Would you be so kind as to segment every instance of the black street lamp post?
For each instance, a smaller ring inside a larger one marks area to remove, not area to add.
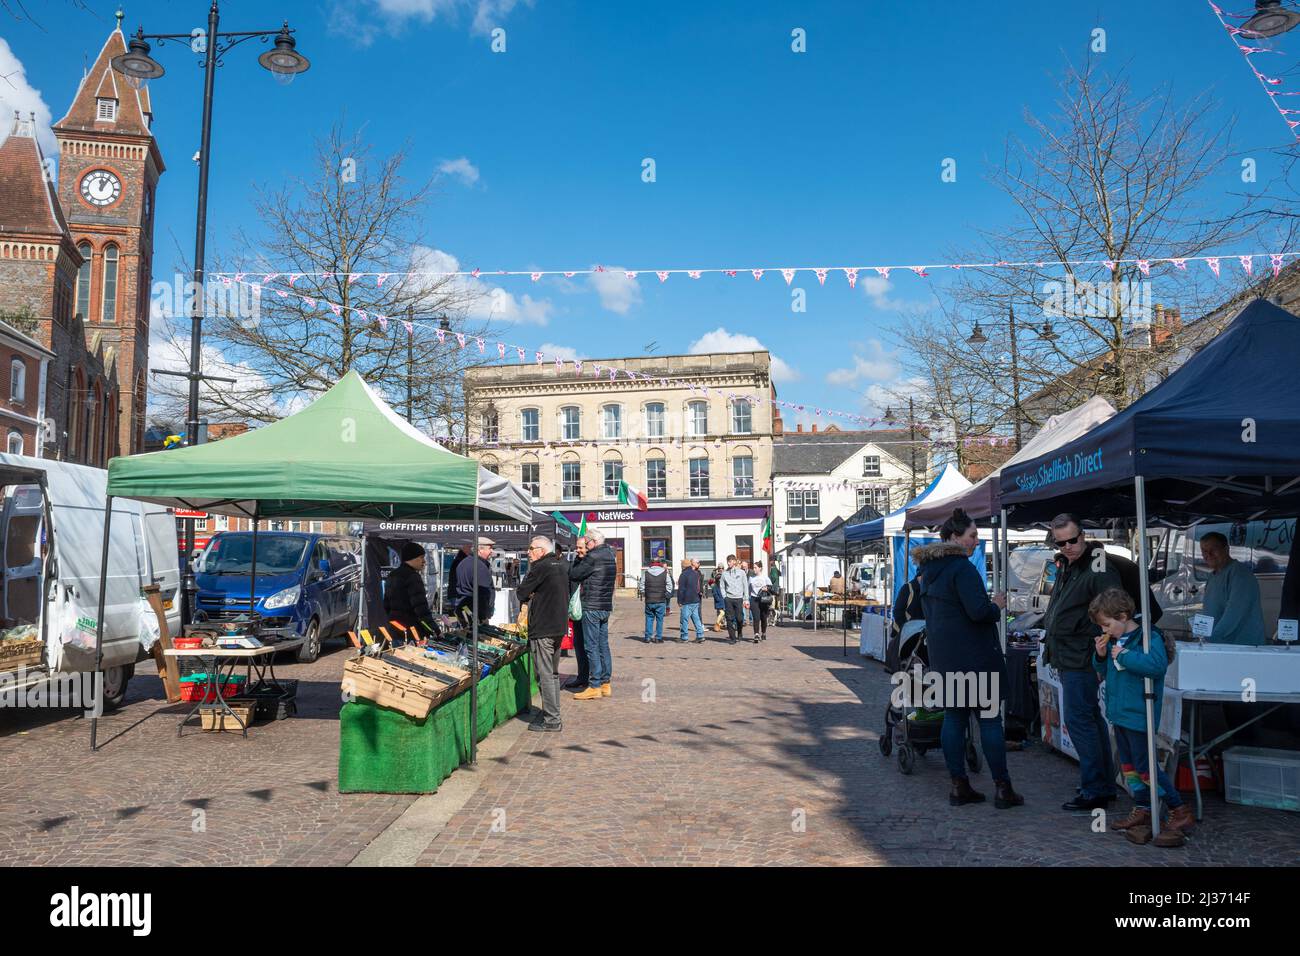
[[[175,375],[189,380],[186,439],[188,444],[197,444],[199,435],[199,383],[206,380],[234,383],[234,379],[205,375],[201,368],[202,321],[204,316],[205,240],[213,96],[216,68],[221,65],[224,54],[238,44],[255,38],[264,43],[274,36],[274,46],[259,56],[259,64],[286,82],[309,68],[309,61],[296,51],[293,32],[285,21],[280,29],[264,31],[219,32],[218,0],[212,0],[208,15],[208,26],[205,40],[204,81],[194,268],[194,286],[197,290],[191,314],[190,368],[184,372],[156,369],[156,374]],[[165,71],[150,55],[149,40],[184,43],[192,49],[196,36],[192,34],[146,34],[139,28],[128,44],[128,51],[112,59],[112,67],[135,83],[161,77]],[[191,621],[195,586],[191,558],[195,542],[194,519],[185,519],[185,576],[182,599],[182,621]]]

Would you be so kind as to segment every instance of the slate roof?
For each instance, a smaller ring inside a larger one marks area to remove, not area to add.
[[[773,439],[773,475],[805,475],[828,474],[871,442],[879,443],[882,451],[900,461],[908,461],[909,429],[903,428],[859,431],[787,432]],[[926,455],[925,430],[918,426],[916,444],[918,456]]]

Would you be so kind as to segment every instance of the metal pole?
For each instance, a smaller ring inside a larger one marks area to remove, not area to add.
[[[91,720],[91,748],[94,753],[97,748],[97,729],[98,715],[103,705],[102,695],[103,685],[100,675],[102,664],[102,649],[110,535],[113,496],[109,495],[106,500],[104,515],[104,529],[102,543],[96,630],[95,669],[92,680],[99,682],[99,698],[94,701]]]
[[[413,423],[413,306],[408,306],[408,325],[406,389],[407,418],[409,423]]]
[[[849,589],[849,585],[847,575],[848,566],[847,559],[847,541],[846,539],[844,551],[842,555],[842,563],[844,583],[844,587],[843,604],[841,608],[843,652],[843,656],[847,657],[847,616]]]
[[[1137,475],[1134,479],[1139,548],[1139,583],[1143,649],[1146,654],[1150,654],[1151,630],[1149,596],[1149,576],[1146,531],[1147,522],[1144,477]],[[1148,779],[1151,795],[1152,830],[1153,836],[1158,836],[1160,831],[1160,800],[1156,757],[1154,707],[1154,686],[1151,678],[1145,677],[1143,681],[1143,691],[1147,729]]]
[[[470,717],[471,721],[470,744],[470,765],[476,764],[476,747],[478,700],[479,665],[477,645],[478,641],[479,601],[478,591],[480,558],[478,554],[478,544],[480,524],[479,506],[476,499],[473,516],[474,530],[474,549],[472,553],[473,567],[472,623],[471,628],[471,669],[472,673]]]
[[[250,600],[249,609],[250,621],[254,618],[256,601],[255,594],[255,583],[258,531],[260,503],[255,503],[252,527],[252,541],[250,571],[250,590],[249,594]]]
[[[217,0],[213,0],[209,9],[202,118],[194,267],[195,288],[202,290],[205,276],[205,235],[213,95],[215,77],[219,13]],[[195,295],[192,309],[187,416],[187,444],[197,446],[199,429],[199,387],[201,372],[201,345],[205,295]],[[182,591],[182,622],[192,623],[197,588],[191,558],[195,546],[195,520],[188,517],[185,521],[185,579]]]
[[[1001,591],[1009,592],[1009,551],[1007,513],[1005,507],[1001,512],[1000,518],[1001,534]],[[1007,647],[1006,613],[1004,609],[1001,619],[1001,638],[1004,655]]]
[[[1022,446],[1022,420],[1020,400],[1020,376],[1018,364],[1016,325],[1013,305],[1009,310],[1010,340],[1010,353],[1013,393],[1014,423],[1014,433],[1015,448],[1018,453]]]
[[[916,463],[914,399],[910,396],[908,401],[909,413],[909,440],[911,471],[911,498],[915,498],[917,494],[917,484]]]

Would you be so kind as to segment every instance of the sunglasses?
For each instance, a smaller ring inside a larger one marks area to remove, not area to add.
[[[1063,540],[1053,539],[1055,547],[1058,549],[1079,543],[1084,537],[1084,533],[1082,532],[1073,537]]]

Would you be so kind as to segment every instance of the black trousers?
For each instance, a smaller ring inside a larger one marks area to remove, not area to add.
[[[744,619],[744,600],[740,598],[728,598],[724,599],[727,626],[729,638],[735,640],[743,637]]]
[[[754,624],[754,628],[756,636],[765,636],[767,628],[768,620],[771,615],[772,605],[763,603],[756,598],[751,598],[751,608]]]

